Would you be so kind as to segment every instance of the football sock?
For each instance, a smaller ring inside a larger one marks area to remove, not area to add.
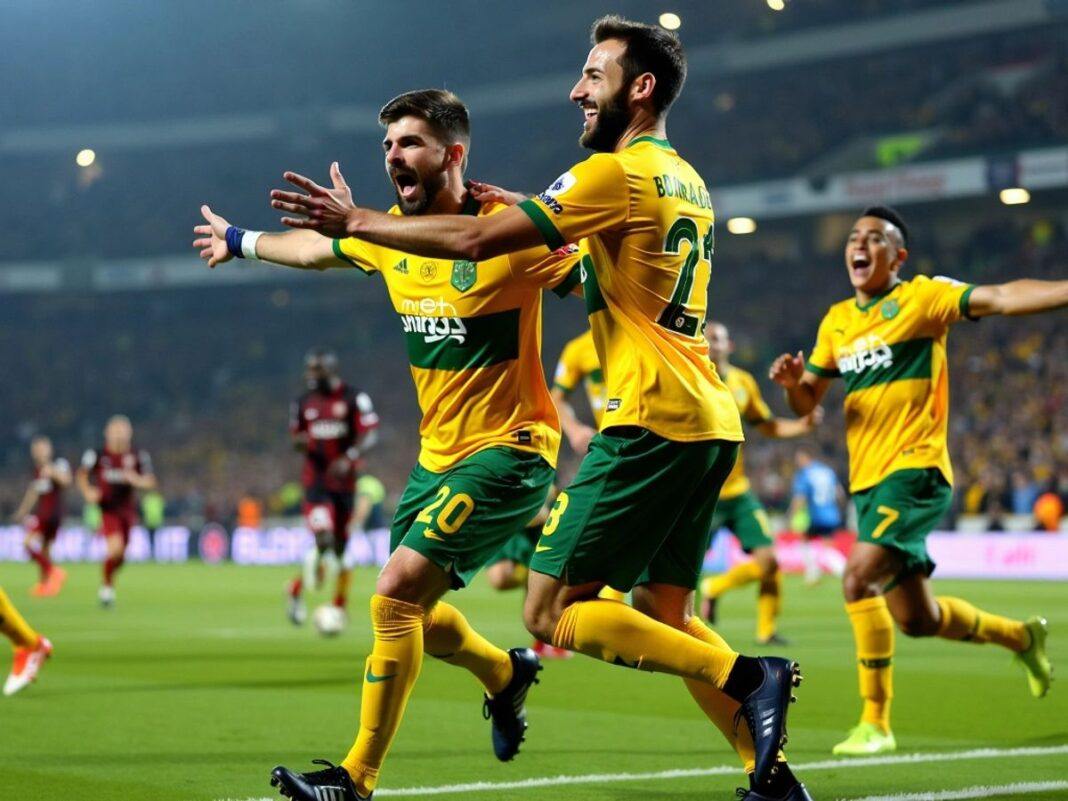
[[[39,641],[39,635],[27,624],[1,587],[0,589],[0,630],[12,643],[14,648],[35,648]]]
[[[409,696],[421,669],[423,654],[424,611],[422,607],[375,594],[370,602],[374,642],[372,652],[367,659],[362,689],[359,734],[342,764],[352,778],[358,793],[368,795],[376,786],[380,768],[401,721]]]
[[[289,583],[288,590],[289,596],[294,599],[299,599],[301,595],[303,586],[303,580],[302,576],[298,576]]]
[[[105,586],[112,586],[115,574],[124,562],[124,555],[114,557],[106,557],[103,566],[103,582]]]
[[[611,663],[648,671],[669,673],[722,687],[740,656],[728,648],[709,644],[657,621],[625,604],[613,601],[591,600],[573,603],[566,608],[555,629],[552,644]]]
[[[761,582],[757,603],[757,638],[762,641],[767,639],[775,634],[777,630],[777,620],[781,607],[781,599],[782,577],[781,571],[777,570],[773,576]]]
[[[724,573],[704,579],[701,584],[701,592],[704,597],[717,598],[724,593],[760,579],[762,575],[762,568],[754,561],[750,560],[734,566]]]
[[[705,683],[689,679],[683,679],[688,691],[705,714],[718,728],[740,757],[747,773],[752,773],[755,769],[755,752],[749,727],[743,723],[735,727],[735,716],[740,704],[721,691]],[[715,647],[730,649],[725,640],[696,617],[692,617],[684,629],[690,636]]]
[[[508,653],[492,644],[474,630],[461,612],[450,604],[440,601],[426,615],[423,632],[424,651],[429,655],[453,665],[466,668],[478,679],[490,694],[495,694],[506,688],[513,676],[513,667]]]
[[[598,598],[605,600],[624,602],[627,594],[614,589],[608,586],[604,586],[598,594]]]
[[[41,577],[41,582],[46,581],[52,568],[52,564],[46,546],[42,546],[39,550],[28,546],[27,551],[30,557],[39,565]]]
[[[965,600],[953,597],[941,596],[936,599],[941,613],[941,622],[938,632],[938,637],[954,640],[961,640],[980,644],[995,643],[1015,652],[1021,652],[1030,646],[1030,636],[1024,623],[980,610]]]
[[[336,591],[334,599],[334,605],[343,608],[347,605],[348,592],[351,584],[352,576],[351,570],[345,569],[341,569],[338,574],[336,585]]]
[[[893,688],[894,623],[883,596],[878,596],[845,604],[854,633],[858,665],[859,689],[863,702],[862,721],[878,725],[885,733],[890,731],[890,710]]]

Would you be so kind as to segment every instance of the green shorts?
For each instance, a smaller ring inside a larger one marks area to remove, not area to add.
[[[539,510],[555,475],[554,469],[539,455],[505,447],[492,447],[474,454],[442,473],[434,473],[418,465],[412,471],[396,512],[391,529],[390,552],[403,545],[420,553],[450,574],[454,588],[465,586],[484,565],[489,564],[510,538],[520,532]]]
[[[771,536],[766,513],[761,503],[751,491],[747,491],[742,494],[729,499],[721,499],[717,504],[711,527],[713,537],[718,530],[725,528],[735,535],[744,551],[750,553],[759,548],[773,546],[774,542]]]
[[[930,576],[936,566],[926,550],[926,538],[948,511],[952,500],[952,489],[938,468],[920,469],[905,469],[894,472],[874,486],[853,494],[858,516],[859,541],[876,544],[896,552],[902,560],[902,569],[887,588],[891,588],[904,576],[920,573]]]
[[[642,428],[612,427],[596,435],[571,485],[558,497],[547,520],[529,569],[558,578],[570,586],[599,581],[625,593],[638,584],[663,583],[695,590],[711,535],[711,523],[719,492],[736,459],[739,443],[716,440],[689,442],[670,441]]]
[[[511,561],[524,566],[528,566],[533,555],[536,543],[540,535],[541,526],[525,528],[508,539],[498,553],[493,556],[486,564],[493,564],[503,561]]]

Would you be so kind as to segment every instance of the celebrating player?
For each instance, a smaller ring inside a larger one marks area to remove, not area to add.
[[[52,643],[29,626],[12,603],[2,587],[0,587],[0,632],[11,641],[13,649],[13,663],[11,671],[4,684],[3,691],[4,696],[11,696],[27,686],[35,680],[40,669],[53,650]]]
[[[780,355],[771,366],[770,377],[783,386],[793,411],[806,415],[819,403],[833,378],[844,379],[851,490],[857,507],[859,536],[846,565],[842,589],[856,642],[862,711],[860,722],[834,750],[836,754],[865,755],[892,751],[897,747],[890,726],[895,622],[905,635],[1001,645],[1016,654],[1026,673],[1032,695],[1042,697],[1049,689],[1052,668],[1044,650],[1048,627],[1041,616],[1022,622],[981,611],[963,599],[934,595],[929,579],[935,566],[926,549],[926,537],[950,508],[953,477],[947,445],[948,405],[947,331],[952,323],[998,314],[1017,315],[1037,313],[1068,306],[1068,281],[1019,280],[999,285],[975,286],[940,277],[901,279],[900,272],[908,257],[908,228],[892,208],[874,207],[865,210],[853,227],[845,247],[845,265],[855,296],[832,306],[820,323],[815,346],[806,364],[802,353]]]
[[[804,543],[805,581],[810,586],[818,583],[825,568],[838,577],[844,574],[845,559],[837,549],[827,543],[827,539],[843,526],[841,507],[845,500],[845,494],[835,472],[830,466],[815,458],[808,448],[802,447],[795,451],[796,471],[793,482],[791,503],[787,514],[791,519],[803,510],[807,516],[808,522]]]
[[[98,593],[98,600],[103,608],[111,608],[115,601],[114,576],[123,564],[131,530],[137,520],[136,491],[155,489],[157,485],[148,452],[132,449],[133,430],[129,419],[121,414],[109,419],[104,430],[104,446],[99,450],[88,449],[84,454],[76,478],[78,487],[86,503],[99,506],[101,513],[101,532],[107,542],[102,583]]]
[[[15,520],[24,523],[26,533],[25,546],[30,557],[40,566],[40,580],[30,591],[37,596],[52,596],[58,594],[67,576],[66,571],[51,562],[51,548],[59,529],[63,508],[62,498],[64,489],[69,486],[72,480],[70,466],[66,459],[54,457],[52,442],[47,436],[35,436],[31,443],[31,455],[34,465],[34,477],[14,515]]]
[[[735,745],[752,774],[749,800],[809,797],[779,755],[793,683],[799,681],[798,665],[786,659],[742,657],[691,613],[718,492],[733,465],[742,433],[737,408],[708,358],[707,344],[701,334],[713,246],[711,203],[702,179],[666,140],[665,117],[685,78],[685,57],[677,36],[660,28],[606,16],[594,24],[592,49],[571,97],[585,116],[581,143],[598,153],[564,173],[543,194],[490,216],[428,215],[408,219],[356,207],[335,168],[331,190],[292,172],[285,177],[304,192],[274,190],[273,207],[288,213],[284,224],[436,258],[481,261],[540,243],[555,248],[579,240],[586,305],[609,392],[604,421],[572,485],[556,500],[533,557],[525,615],[529,631],[543,640],[618,665],[683,676],[698,702]],[[634,607],[596,597],[606,583],[618,590],[633,590]],[[748,726],[736,727],[736,711]]]
[[[560,437],[558,416],[546,385],[540,358],[542,288],[565,295],[578,285],[577,254],[569,247],[548,255],[540,248],[476,260],[415,257],[406,251],[349,238],[327,239],[312,231],[265,234],[238,230],[204,207],[207,225],[198,226],[195,244],[211,267],[240,255],[303,268],[348,267],[361,274],[380,274],[385,281],[406,340],[411,369],[423,415],[421,454],[398,505],[391,532],[392,555],[378,578],[370,609],[375,643],[366,664],[358,736],[342,765],[302,775],[278,766],[271,781],[292,798],[316,801],[332,793],[349,801],[369,798],[423,663],[423,652],[470,670],[484,686],[495,755],[505,762],[517,754],[527,726],[524,701],[540,667],[537,657],[526,647],[503,652],[474,631],[458,609],[439,599],[449,590],[464,587],[506,541],[539,511],[553,477]],[[386,218],[423,220],[457,212],[471,219],[489,219],[508,212],[499,204],[478,204],[462,183],[470,143],[468,111],[456,96],[440,89],[406,93],[387,103],[380,113],[386,169],[398,199]],[[335,195],[352,200],[336,163],[332,167]]]
[[[305,378],[308,390],[292,405],[290,431],[295,448],[306,455],[301,477],[305,495],[303,509],[306,522],[316,541],[307,554],[304,573],[288,584],[288,616],[294,624],[301,625],[307,616],[301,593],[306,583],[315,585],[321,561],[329,568],[325,572],[338,575],[334,604],[341,609],[346,607],[351,571],[342,561],[349,535],[349,523],[353,513],[357,466],[362,454],[376,443],[378,419],[369,396],[348,386],[338,375],[336,355],[328,351],[313,350],[305,356]]]
[[[756,640],[759,645],[786,644],[776,629],[782,601],[782,575],[775,555],[766,512],[751,488],[739,449],[738,457],[720,492],[711,526],[713,535],[723,528],[733,533],[751,560],[736,565],[721,575],[708,577],[701,582],[702,617],[715,624],[717,600],[725,592],[758,581]],[[709,354],[719,376],[730,390],[742,418],[768,437],[776,439],[794,438],[810,433],[818,423],[819,409],[799,420],[790,420],[774,416],[764,400],[757,382],[751,374],[729,363],[734,344],[725,325],[711,320],[705,324],[705,336],[709,344]]]

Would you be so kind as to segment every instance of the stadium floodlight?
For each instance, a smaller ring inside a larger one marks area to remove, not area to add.
[[[785,0],[767,0],[768,7],[774,11],[780,11],[784,10],[786,5]]]
[[[1019,205],[1028,203],[1031,198],[1030,193],[1027,189],[1020,187],[1014,187],[1002,189],[999,196],[1002,203],[1006,205]]]
[[[659,17],[659,24],[664,28],[668,30],[677,30],[681,25],[681,17],[677,14],[670,12],[664,12]]]
[[[731,234],[740,235],[746,235],[754,233],[757,228],[756,222],[753,218],[747,217],[734,217],[727,220],[727,229]]]
[[[75,159],[77,165],[83,168],[86,168],[90,166],[95,162],[96,156],[95,151],[86,147],[78,152]]]

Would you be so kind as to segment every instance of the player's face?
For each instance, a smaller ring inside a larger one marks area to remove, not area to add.
[[[132,425],[126,420],[110,420],[105,429],[105,441],[109,449],[118,452],[123,452],[129,449],[132,439]]]
[[[424,212],[447,183],[447,172],[451,163],[449,148],[437,138],[427,122],[417,117],[406,116],[388,125],[383,143],[386,171],[396,193],[398,205],[403,215],[416,215]]]
[[[47,464],[51,462],[53,457],[53,449],[51,441],[47,439],[35,439],[31,445],[31,456],[35,463],[39,465]]]
[[[890,282],[907,256],[907,252],[901,245],[900,235],[895,226],[883,219],[874,217],[861,217],[856,223],[848,238],[845,250],[845,263],[854,289],[870,294],[881,292]]]
[[[617,40],[609,39],[596,45],[590,52],[583,68],[583,75],[571,91],[570,99],[581,108],[584,116],[583,131],[579,140],[581,146],[600,152],[613,152],[630,122],[630,114],[627,104],[628,87],[624,82],[624,72],[619,60],[625,52],[625,44]]]
[[[308,388],[314,390],[326,391],[329,387],[331,375],[321,361],[312,361],[305,370],[305,378]]]
[[[732,345],[727,328],[723,325],[719,323],[711,323],[705,327],[705,336],[709,346],[709,354],[711,359],[718,361],[729,356],[732,350]]]

